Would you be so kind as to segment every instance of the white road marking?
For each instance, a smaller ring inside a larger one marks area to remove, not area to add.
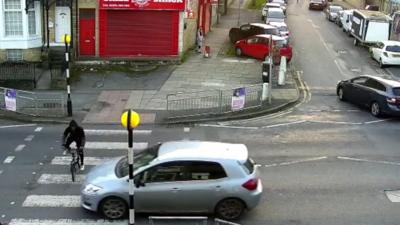
[[[385,193],[388,198],[391,202],[399,203],[400,201],[400,190],[386,190]]]
[[[15,156],[9,156],[2,162],[5,164],[6,164],[10,163],[14,160]]]
[[[122,135],[120,134],[124,135],[128,133],[127,130],[102,130],[90,129],[86,129],[84,130],[86,135]],[[148,135],[152,133],[152,130],[133,130],[133,134],[142,135]]]
[[[43,127],[37,127],[34,131],[34,132],[38,132],[42,131]]]
[[[23,140],[28,141],[32,141],[34,137],[34,135],[29,135]]]
[[[201,85],[204,86],[214,86],[221,87],[225,87],[225,84],[223,83],[214,83],[206,82],[202,82]]]
[[[127,220],[117,220],[113,221],[103,220],[92,220],[86,219],[82,220],[62,219],[53,220],[25,219],[21,219],[15,218],[17,219],[13,219],[7,224],[10,225],[125,225],[127,224]]]
[[[19,145],[15,148],[16,153],[17,152],[21,151],[27,146],[25,144],[21,144]]]
[[[86,142],[84,149],[100,149],[115,150],[119,149],[124,150],[128,148],[128,143],[126,142]],[[140,150],[144,149],[148,147],[148,143],[146,142],[134,142],[133,145],[133,149],[136,150]],[[71,147],[76,148],[76,144],[75,142],[71,144]]]
[[[276,163],[267,165],[264,166],[266,167],[272,167],[283,166],[297,164],[307,162],[316,161],[320,160],[327,159],[327,156],[323,156],[321,157],[317,157],[305,159],[292,161],[280,163]]]
[[[260,128],[273,128],[282,126],[286,126],[295,124],[299,124],[307,122],[306,120],[300,120],[302,121],[297,121],[285,123],[270,125],[264,126]]]
[[[184,127],[184,131],[185,133],[190,132],[190,127]]]
[[[80,207],[80,195],[29,195],[25,200],[22,205],[24,207]]]
[[[400,166],[400,163],[396,162],[385,161],[377,160],[372,160],[356,158],[350,157],[339,156],[337,157],[338,159],[354,161],[365,162],[375,163],[382,164],[391,165]]]
[[[42,174],[39,178],[37,182],[40,184],[80,184],[84,181],[85,177],[85,175],[83,175],[79,174],[75,175],[75,182],[72,182],[70,174]]]
[[[85,157],[84,160],[85,165],[98,165],[104,162],[115,158],[111,157]],[[71,156],[57,156],[52,159],[51,164],[56,165],[69,165],[71,161]]]
[[[36,126],[36,124],[35,124],[23,124],[19,125],[14,125],[0,126],[0,129],[9,128],[25,127]]]
[[[3,172],[3,170],[0,170],[0,176]]]
[[[384,119],[380,120],[376,120],[372,121],[364,122],[364,124],[372,124],[376,123],[383,122],[390,120],[391,119]]]
[[[259,128],[257,127],[255,127],[235,126],[220,125],[216,124],[198,124],[198,126],[205,127],[209,127],[224,128],[239,129],[249,129],[254,130]]]
[[[311,120],[307,121],[309,122],[318,123],[333,124],[351,125],[361,125],[364,123],[360,122],[353,122],[337,121],[327,121]]]
[[[347,75],[342,69],[337,60],[335,58],[334,62],[336,65],[339,71],[343,76],[347,76]]]

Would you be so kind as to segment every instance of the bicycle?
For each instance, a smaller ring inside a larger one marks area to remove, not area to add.
[[[79,171],[81,167],[80,160],[80,155],[78,153],[76,148],[67,148],[68,152],[69,153],[73,156],[72,157],[70,164],[70,170],[72,181],[73,182],[75,182],[75,174]]]

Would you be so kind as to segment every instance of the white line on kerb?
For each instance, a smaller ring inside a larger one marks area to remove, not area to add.
[[[3,170],[0,170],[0,176],[3,172]]]
[[[37,182],[40,184],[82,184],[85,178],[85,175],[77,174],[75,178],[75,182],[72,182],[70,174],[42,174],[39,178]]]
[[[65,219],[51,220],[45,219],[47,220],[31,219],[20,219],[16,218],[18,219],[12,219],[8,225],[125,225],[127,224],[127,220],[115,220],[111,221],[105,220],[85,220],[87,219],[79,220]]]
[[[29,135],[23,140],[28,141],[32,141],[34,137],[34,135]]]
[[[85,165],[98,165],[104,162],[115,158],[109,157],[85,157],[84,160]],[[57,156],[52,159],[51,164],[56,165],[69,165],[71,161],[71,156]]]
[[[304,120],[300,120],[302,121],[297,121],[285,123],[271,125],[260,127],[263,128],[273,128],[282,126],[286,126],[290,125],[304,123],[308,121]]]
[[[376,120],[372,121],[364,122],[364,124],[370,124],[382,122],[390,120],[391,119],[383,119],[381,120]]]
[[[37,127],[34,131],[34,132],[38,132],[42,131],[43,127]]]
[[[121,149],[123,150],[128,148],[128,146],[127,142],[86,142],[85,147],[85,149],[99,149],[114,150]],[[147,142],[137,142],[133,143],[133,149],[136,150],[141,150],[147,148],[148,144]],[[76,144],[72,142],[71,147],[76,148]]]
[[[25,200],[22,205],[24,207],[80,207],[80,196],[78,195],[29,195]]]
[[[323,156],[321,157],[317,157],[305,159],[292,161],[280,163],[277,163],[265,165],[265,167],[270,167],[283,166],[296,164],[301,163],[307,162],[320,160],[328,158],[326,157],[328,156]]]
[[[385,161],[375,160],[362,159],[349,157],[339,156],[337,157],[338,159],[347,160],[363,162],[377,163],[382,164],[393,165],[400,166],[400,163],[396,162]]]
[[[25,144],[21,144],[19,145],[15,148],[16,153],[17,152],[21,151],[27,146]]]
[[[14,160],[15,156],[9,156],[2,162],[5,164],[6,164],[10,163]]]
[[[12,128],[23,127],[36,126],[36,124],[22,124],[20,125],[14,125],[0,126],[0,129],[7,128]]]
[[[258,127],[254,127],[236,126],[220,125],[214,124],[200,124],[197,126],[205,127],[209,127],[224,128],[239,129],[250,129],[254,130],[259,128]]]
[[[123,134],[123,135],[128,133],[127,130],[102,130],[90,129],[86,129],[84,130],[86,135],[119,135]],[[133,130],[133,134],[142,135],[147,135],[152,133],[152,130]]]

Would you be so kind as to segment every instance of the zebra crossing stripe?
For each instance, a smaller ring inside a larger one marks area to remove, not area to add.
[[[117,220],[113,221],[105,220],[95,220],[85,219],[81,220],[63,219],[51,220],[47,219],[43,220],[35,219],[22,219],[16,218],[11,220],[8,224],[9,225],[126,225],[128,221],[124,220]]]
[[[98,149],[117,150],[123,150],[127,149],[128,145],[127,142],[86,142],[85,147],[85,149]],[[146,142],[137,142],[133,144],[133,148],[137,150],[142,150],[148,147],[148,143]],[[76,148],[76,146],[75,142],[71,144],[71,147]]]
[[[85,178],[85,175],[83,175],[79,174],[75,175],[75,182],[72,182],[70,174],[42,174],[39,178],[37,182],[40,184],[82,184]]]
[[[86,135],[127,135],[127,130],[106,130],[90,129],[86,129],[84,130]],[[142,135],[148,135],[152,133],[152,130],[133,130],[133,134]]]
[[[84,164],[87,165],[98,165],[106,161],[113,159],[115,159],[115,157],[85,157],[84,160]],[[69,165],[71,161],[71,156],[57,156],[52,159],[51,164],[56,165]]]
[[[79,195],[29,195],[25,200],[22,205],[24,207],[70,207],[68,208],[75,207],[80,207],[81,200]]]

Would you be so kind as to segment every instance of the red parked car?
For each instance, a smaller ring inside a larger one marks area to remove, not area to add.
[[[269,54],[269,41],[271,35],[260,34],[262,35],[255,35],[245,39],[237,41],[235,45],[236,56],[240,56],[244,55],[253,57],[257,59],[264,60]],[[278,46],[280,54],[280,56],[286,56],[289,63],[292,57],[292,48],[287,42],[285,38],[283,37],[272,35],[273,45]]]

